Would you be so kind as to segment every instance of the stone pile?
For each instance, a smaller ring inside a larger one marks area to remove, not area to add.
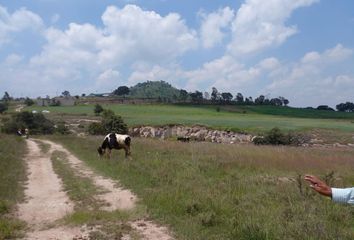
[[[179,126],[169,126],[157,127],[147,126],[137,127],[130,129],[130,135],[135,137],[154,138],[166,139],[171,138],[177,138],[181,137],[183,138],[187,138],[192,141],[205,141],[210,142],[231,144],[240,143],[248,143],[252,142],[252,136],[247,134],[243,134],[230,131],[225,131],[208,129],[202,126],[196,126],[190,127],[177,125]]]

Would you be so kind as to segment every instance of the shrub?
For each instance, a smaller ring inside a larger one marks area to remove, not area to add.
[[[105,134],[105,130],[102,125],[101,123],[93,122],[95,123],[91,123],[88,127],[88,133],[92,135],[103,135]]]
[[[128,132],[128,128],[121,117],[122,116],[115,115],[113,111],[109,110],[104,110],[102,116],[102,121],[99,123],[91,123],[88,128],[88,130],[89,134],[96,135],[101,135],[106,134],[110,132],[114,132],[122,134],[126,134]]]
[[[64,135],[70,134],[69,128],[65,125],[65,122],[59,122],[56,126],[56,133],[58,133]]]
[[[260,136],[256,137],[253,139],[253,143],[257,145],[300,145],[307,142],[308,141],[307,137],[300,134],[290,133],[290,132],[286,134],[282,132],[279,128],[273,128],[264,136]]]
[[[96,104],[94,108],[94,112],[96,116],[100,115],[100,113],[104,111],[103,107],[99,104]]]
[[[8,108],[8,105],[6,103],[0,102],[0,114],[4,113]]]
[[[34,103],[35,102],[31,99],[27,97],[24,102],[27,106],[32,106]]]
[[[14,114],[9,120],[5,121],[3,126],[2,129],[3,132],[11,134],[12,133],[16,133],[18,129],[22,129],[27,128],[30,130],[30,134],[52,134],[54,131],[54,125],[50,120],[46,119],[44,115],[40,113],[36,113],[36,114],[30,112],[24,111],[26,112],[22,112]]]

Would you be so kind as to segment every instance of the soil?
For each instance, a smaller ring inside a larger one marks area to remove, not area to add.
[[[103,190],[101,195],[96,196],[98,200],[106,202],[102,210],[108,211],[133,209],[138,198],[129,190],[124,188],[117,182],[111,179],[105,178],[99,175],[93,171],[80,160],[59,144],[45,140],[39,140],[51,146],[47,153],[42,153],[37,143],[30,139],[25,141],[27,141],[28,153],[25,159],[28,167],[28,180],[25,192],[26,200],[18,206],[18,217],[28,223],[28,229],[25,238],[30,240],[39,239],[54,240],[58,239],[62,240],[71,239],[89,239],[89,235],[83,226],[74,228],[65,226],[59,226],[58,220],[74,211],[74,204],[69,198],[63,190],[63,186],[61,181],[53,170],[51,156],[54,151],[60,151],[65,153],[70,164],[77,174],[83,175],[91,178],[96,185]],[[143,219],[129,223],[131,227],[136,230],[143,239],[151,240],[155,239],[166,240],[174,239],[168,229],[149,220]],[[130,235],[126,235],[122,239],[130,239]]]

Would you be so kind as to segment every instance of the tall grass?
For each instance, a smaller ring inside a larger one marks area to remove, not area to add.
[[[15,204],[23,199],[23,183],[25,179],[25,165],[23,159],[26,149],[24,140],[18,137],[0,134],[0,210],[0,239],[5,239],[18,237],[21,233],[21,230],[25,225],[14,217]]]
[[[354,167],[353,150],[313,149],[282,147],[235,146],[204,143],[192,143],[188,144],[176,142],[141,139],[133,139],[133,160],[124,160],[123,153],[114,152],[115,157],[110,160],[99,159],[95,151],[102,138],[93,138],[57,137],[53,139],[60,142],[89,165],[106,176],[119,180],[137,194],[153,218],[170,226],[180,239],[353,239],[354,212],[351,207],[335,204],[312,192],[301,180],[301,174],[313,173],[323,176],[331,171],[335,172],[334,185],[339,186],[352,186],[354,182],[352,174]]]

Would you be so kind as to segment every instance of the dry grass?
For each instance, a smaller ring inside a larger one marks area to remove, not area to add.
[[[150,215],[156,220],[169,225],[180,239],[353,239],[354,212],[351,207],[335,204],[311,191],[302,180],[304,173],[312,173],[326,177],[337,186],[352,186],[354,182],[352,174],[354,167],[354,151],[350,149],[325,149],[236,145],[222,145],[207,143],[184,143],[146,139],[133,139],[133,161],[125,161],[122,152],[115,152],[112,160],[99,159],[95,151],[102,139],[96,137],[81,139],[73,137],[56,137],[55,140],[61,142],[89,165],[106,176],[116,179],[120,179],[123,184],[135,191],[146,206]],[[331,172],[335,173],[330,177]]]

